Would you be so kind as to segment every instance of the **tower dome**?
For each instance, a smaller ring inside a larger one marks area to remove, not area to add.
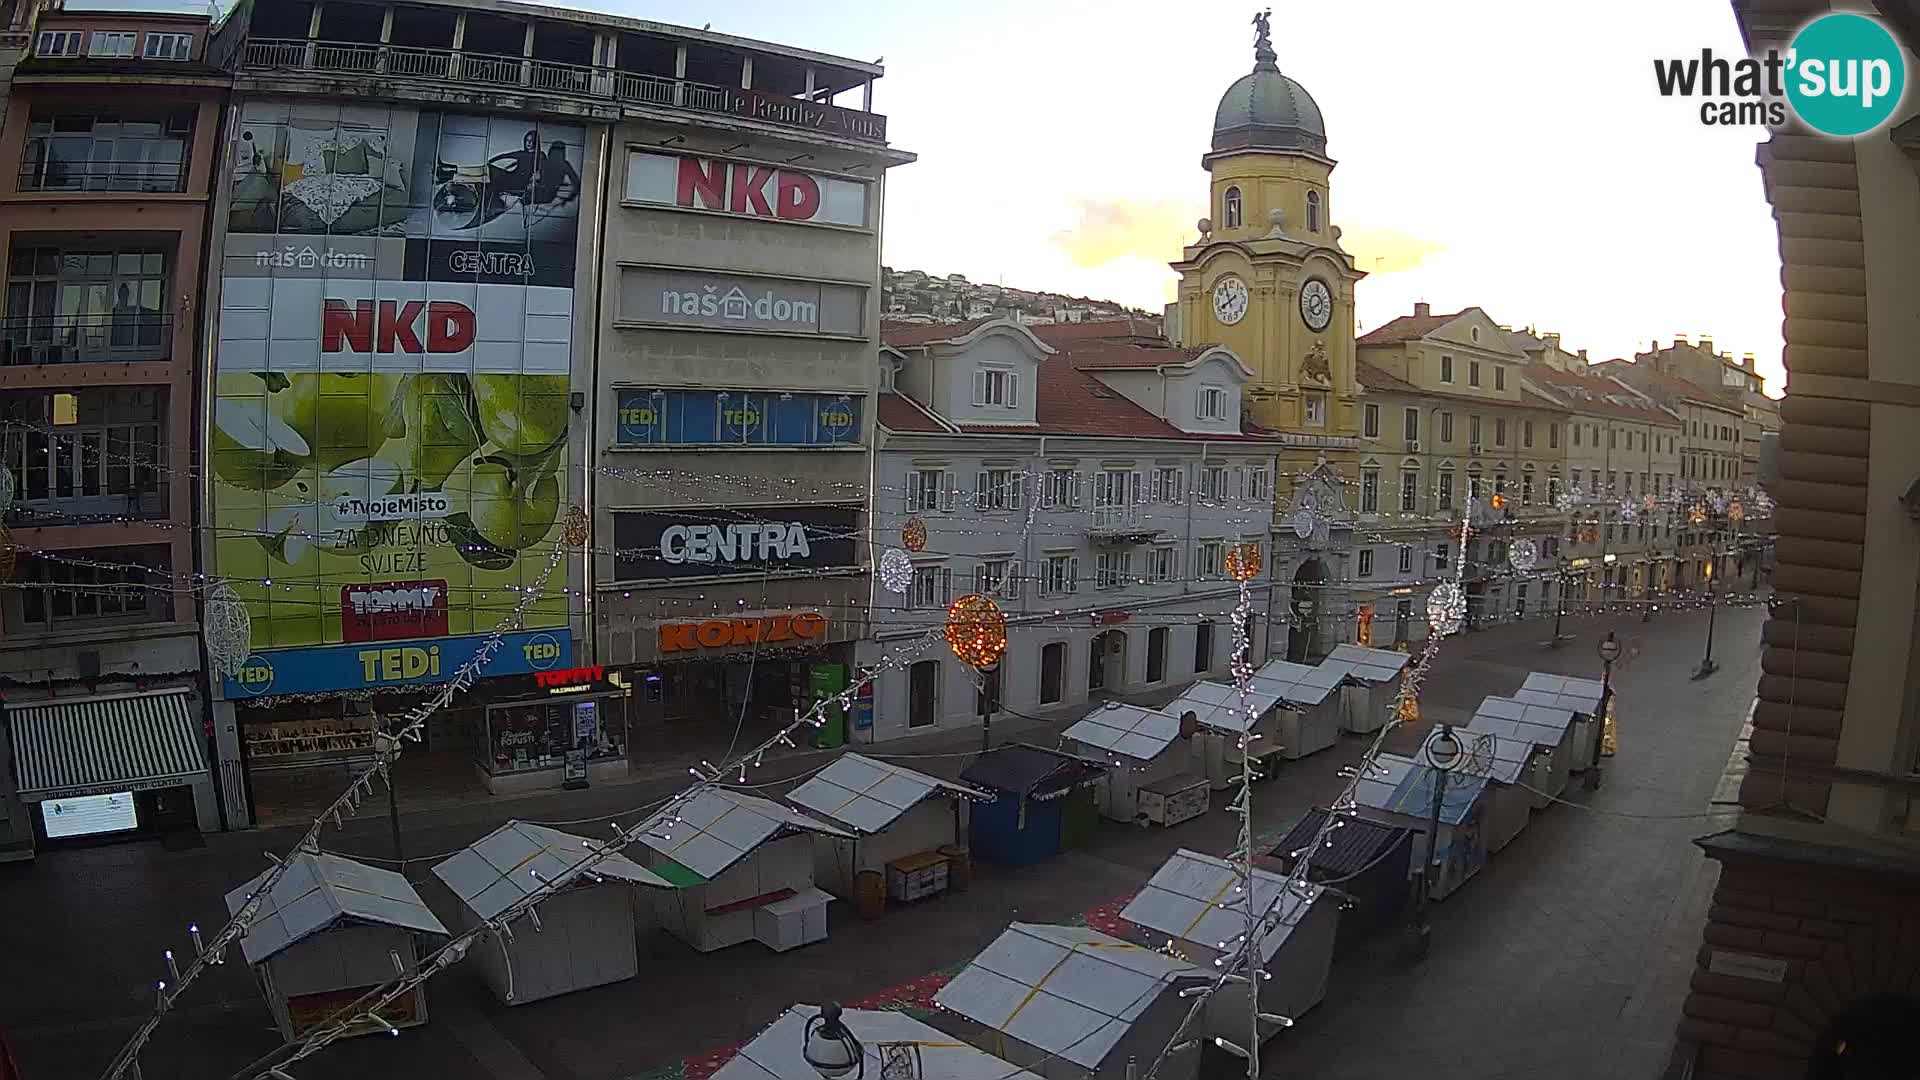
[[[1238,79],[1224,94],[1216,111],[1211,148],[1216,153],[1243,150],[1299,151],[1324,156],[1326,152],[1325,124],[1319,108],[1305,88],[1279,71],[1269,34],[1267,15],[1255,16],[1257,34],[1254,71]]]

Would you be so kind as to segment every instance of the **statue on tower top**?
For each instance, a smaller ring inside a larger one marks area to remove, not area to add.
[[[1264,69],[1277,70],[1277,55],[1273,49],[1270,33],[1271,8],[1255,13],[1252,23],[1256,30],[1256,70]]]

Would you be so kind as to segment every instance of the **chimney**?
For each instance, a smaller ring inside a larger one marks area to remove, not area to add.
[[[1584,364],[1588,359],[1588,351],[1585,347],[1578,350],[1578,357]]]
[[[1551,349],[1558,350],[1560,346],[1561,336],[1557,333],[1549,333],[1542,336],[1546,344]]]
[[[1679,348],[1688,344],[1688,338],[1684,335],[1676,334],[1674,340],[1674,347]],[[1657,349],[1657,341],[1656,346]]]
[[[1431,308],[1430,303],[1422,301],[1414,304],[1414,313],[1415,317],[1431,317]]]
[[[1702,351],[1710,354],[1714,354],[1713,341],[1710,336],[1704,336],[1699,339],[1698,348]]]
[[[1741,367],[1750,372],[1755,370],[1755,357],[1753,353],[1747,352],[1742,355],[1741,362]]]

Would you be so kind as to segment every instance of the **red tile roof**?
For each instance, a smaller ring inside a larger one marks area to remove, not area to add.
[[[1617,377],[1623,381],[1646,389],[1655,394],[1664,394],[1710,404],[1735,412],[1740,411],[1740,405],[1726,400],[1717,390],[1680,377],[1657,371],[1649,365],[1619,359],[1615,359],[1592,365],[1590,370],[1599,375]]]
[[[1094,339],[1108,340],[1123,339],[1143,344],[1161,340],[1163,336],[1159,321],[1129,316],[1122,318],[1083,321],[1079,323],[1061,323],[1028,327],[1034,334],[1049,345],[1059,347],[1064,344]]]
[[[890,431],[906,433],[943,433],[950,429],[905,396],[891,392],[884,392],[878,395],[878,423]]]
[[[1356,343],[1364,345],[1392,344],[1420,339],[1465,314],[1469,308],[1454,313],[1422,316],[1416,315],[1400,316],[1358,338]]]
[[[931,324],[883,321],[881,327],[883,344],[899,348],[908,348],[960,338],[988,322],[994,321],[995,317],[986,317],[958,323],[935,323]]]
[[[1161,338],[1135,340],[1106,339],[1048,342],[1080,369],[1152,369],[1167,365],[1185,364],[1202,354],[1207,348],[1176,348]]]
[[[1417,394],[1422,392],[1418,388],[1375,366],[1364,362],[1356,362],[1356,375],[1361,385],[1373,389]]]
[[[1604,414],[1641,422],[1677,425],[1677,420],[1668,413],[1653,407],[1609,401],[1608,397],[1624,398],[1631,396],[1611,380],[1600,375],[1558,370],[1544,364],[1529,364],[1521,371],[1522,377],[1549,391],[1561,394],[1568,402],[1568,408],[1575,412]]]
[[[1515,401],[1433,389],[1423,389],[1406,382],[1378,367],[1362,361],[1356,361],[1356,374],[1362,387],[1387,392],[1395,392],[1492,406],[1501,405],[1559,410],[1563,408],[1558,402],[1533,394],[1526,394],[1523,387],[1521,400]]]

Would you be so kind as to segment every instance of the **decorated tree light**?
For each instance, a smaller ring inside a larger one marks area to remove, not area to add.
[[[975,593],[961,596],[949,606],[945,628],[946,641],[957,658],[977,671],[984,671],[996,665],[1005,654],[1008,642],[1005,616],[991,597]]]
[[[902,594],[907,592],[913,581],[914,569],[911,559],[905,551],[897,548],[890,548],[883,553],[878,564],[878,574],[882,587],[891,593]]]
[[[928,539],[928,531],[925,522],[916,516],[909,518],[903,526],[901,534],[902,546],[909,552],[920,552],[925,550]]]

